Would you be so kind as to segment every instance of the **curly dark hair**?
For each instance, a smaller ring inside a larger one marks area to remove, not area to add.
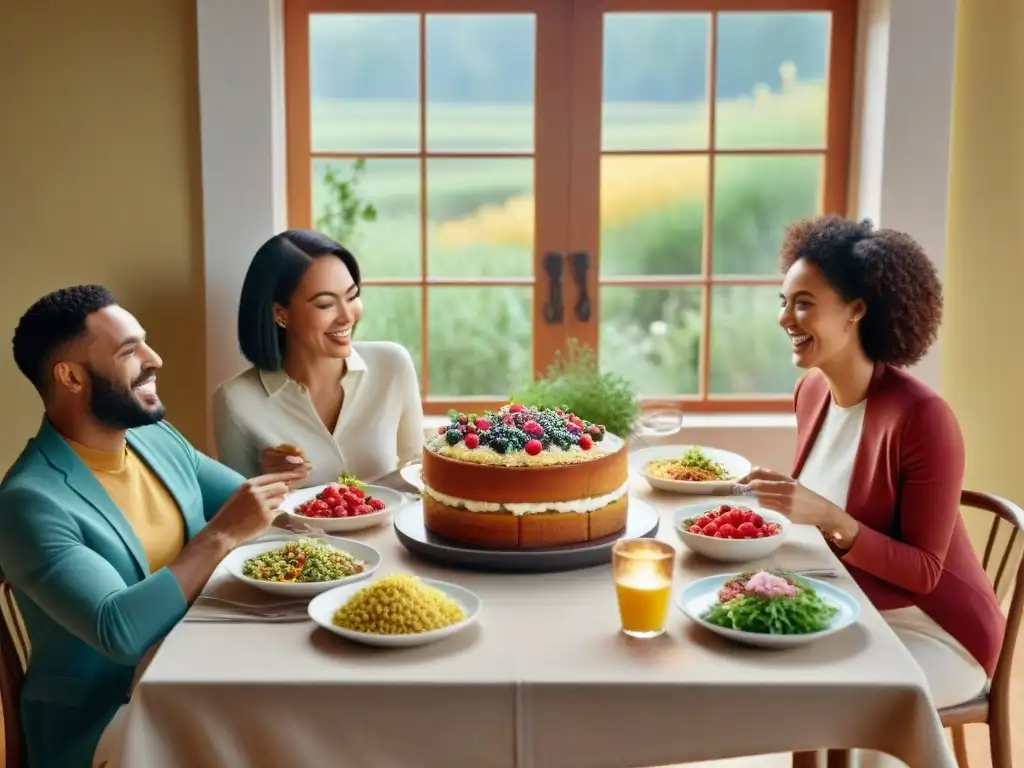
[[[29,379],[39,392],[45,394],[48,384],[48,379],[44,372],[45,364],[58,346],[80,336],[86,332],[86,318],[96,311],[118,303],[108,289],[99,285],[80,285],[54,291],[36,301],[22,316],[14,333],[12,344],[14,360],[20,371]]]
[[[943,311],[943,290],[936,268],[918,243],[906,234],[888,229],[875,229],[869,220],[857,222],[831,215],[797,221],[788,227],[781,249],[781,266],[784,273],[797,261],[803,259],[816,266],[845,302],[862,299],[867,307],[859,326],[860,339],[865,353],[871,360],[899,367],[910,366],[922,359],[937,337]]]

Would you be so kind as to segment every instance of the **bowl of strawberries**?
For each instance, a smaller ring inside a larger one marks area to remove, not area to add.
[[[787,518],[777,512],[736,503],[709,502],[702,504],[690,505],[677,510],[674,516],[674,527],[679,537],[688,548],[710,559],[723,562],[744,562],[762,558],[774,552],[784,541],[790,524]]]
[[[364,484],[355,478],[343,476],[335,483],[311,487],[295,491],[286,496],[281,507],[293,524],[314,526],[328,533],[352,531],[375,526],[388,520],[391,513],[409,501],[405,495],[388,487]]]

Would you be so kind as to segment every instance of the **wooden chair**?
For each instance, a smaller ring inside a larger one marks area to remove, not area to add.
[[[1012,578],[1013,590],[1006,626],[1006,632],[994,675],[986,693],[975,700],[939,711],[943,726],[951,729],[956,757],[960,768],[969,768],[966,748],[965,725],[983,723],[988,725],[992,768],[1012,768],[1009,703],[1011,670],[1024,608],[1024,559],[1017,564],[1015,576],[1007,569],[1014,555],[1024,524],[1024,511],[1017,505],[1005,499],[980,492],[963,491],[960,505],[992,512],[994,516],[982,560],[985,570],[990,571],[1002,520],[1010,524],[1010,533],[994,574],[994,584],[997,594]]]
[[[986,572],[991,572],[996,543],[1003,521],[1009,524],[1009,536],[995,571],[994,586],[997,594],[1013,579],[1013,590],[1003,643],[994,676],[986,692],[974,700],[938,711],[943,726],[951,729],[956,757],[960,768],[969,768],[964,727],[969,724],[988,724],[992,768],[1012,768],[1010,733],[1009,692],[1012,664],[1024,608],[1024,556],[1018,564],[1013,577],[1008,569],[1017,547],[1019,535],[1024,527],[1024,510],[1008,500],[985,493],[964,490],[961,495],[961,506],[988,511],[994,514],[982,560]],[[849,763],[849,753],[844,750],[828,750],[828,768],[845,768]],[[793,768],[812,765],[816,754],[812,753],[794,753]]]
[[[29,649],[11,588],[6,582],[0,582],[0,593],[3,614],[0,618],[0,705],[3,717],[5,768],[20,768],[24,765],[23,738],[20,716],[20,696]]]

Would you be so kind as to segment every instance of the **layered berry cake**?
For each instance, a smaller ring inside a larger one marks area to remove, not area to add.
[[[445,538],[487,549],[530,549],[579,543],[611,536],[625,528],[628,503],[628,463],[623,441],[599,426],[562,410],[541,410],[512,403],[482,416],[451,413],[450,422],[425,442],[422,467],[424,520],[428,530]]]

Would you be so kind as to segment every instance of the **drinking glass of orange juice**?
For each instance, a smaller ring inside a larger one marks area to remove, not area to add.
[[[622,539],[616,542],[612,551],[613,576],[616,590],[623,632],[631,637],[644,638],[657,637],[665,631],[669,606],[675,551],[671,545],[652,539],[642,538],[638,539]]]

